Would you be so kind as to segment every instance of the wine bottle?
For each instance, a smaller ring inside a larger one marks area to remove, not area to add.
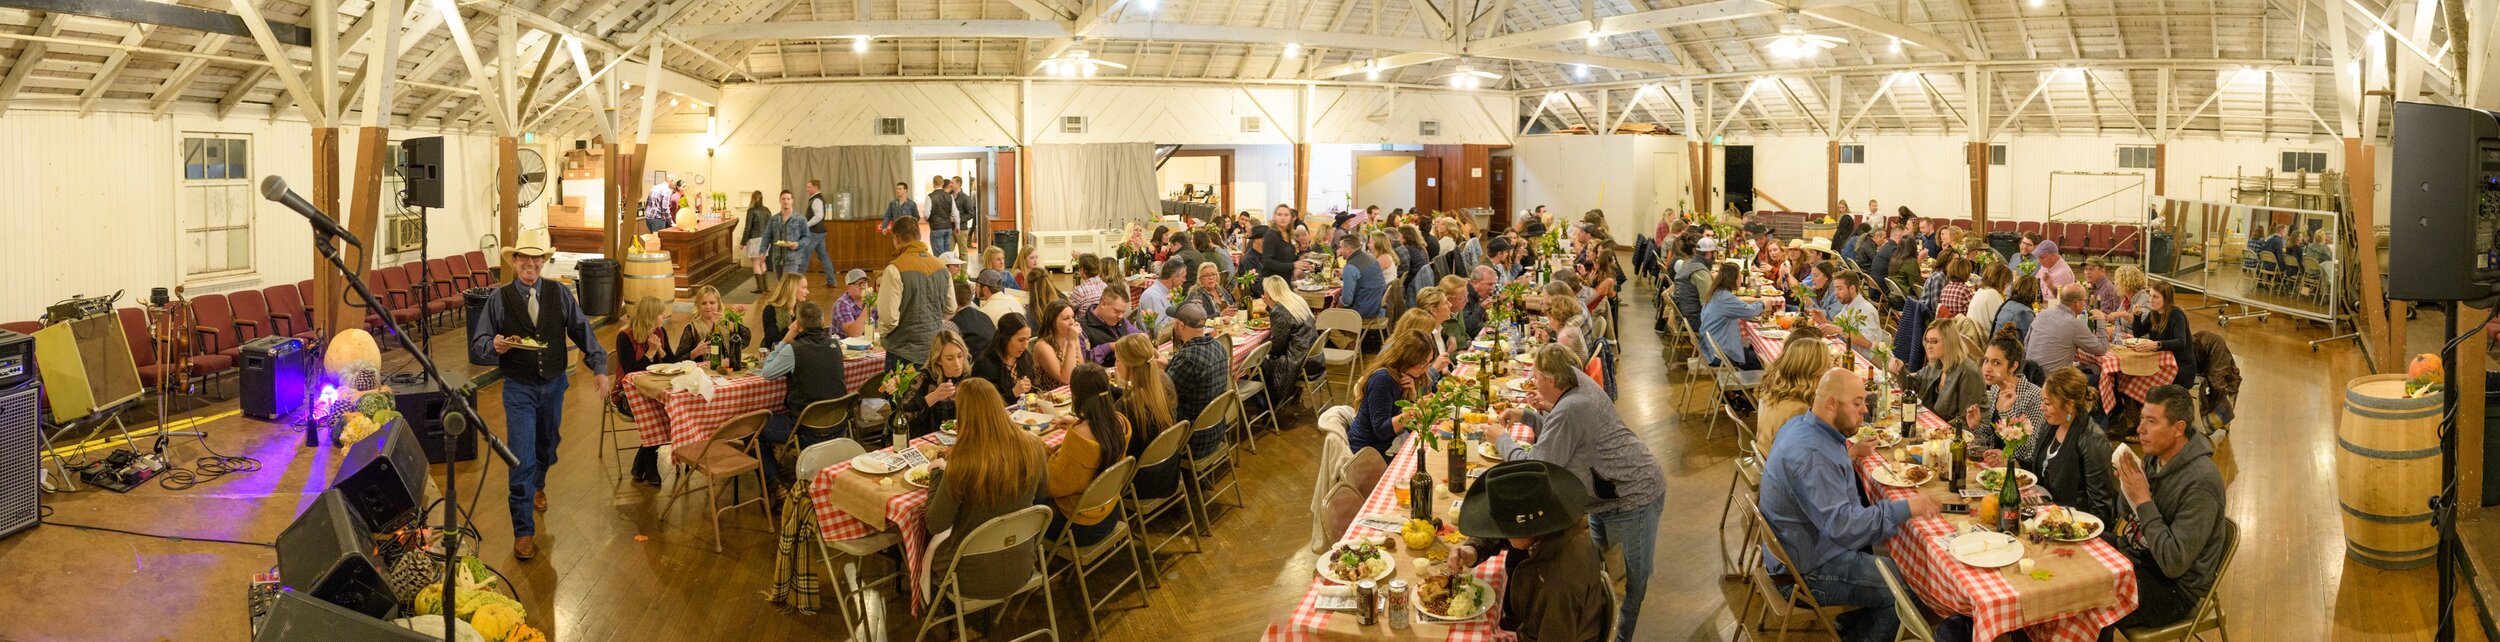
[[[1953,439],[1949,447],[1949,474],[1947,478],[1949,483],[1949,490],[1958,495],[1963,489],[1965,476],[1966,445],[1962,437],[1962,431],[1956,428],[1953,432]]]
[[[1999,532],[2011,536],[2019,536],[2020,520],[2020,490],[2018,461],[2009,454],[2006,460],[2005,472],[2000,478],[1999,500],[2000,512],[1997,525]]]
[[[1414,519],[1430,519],[1433,515],[1432,509],[1433,503],[1434,481],[1425,468],[1420,457],[1422,453],[1418,451],[1417,469],[1409,479],[1410,501],[1410,517]]]

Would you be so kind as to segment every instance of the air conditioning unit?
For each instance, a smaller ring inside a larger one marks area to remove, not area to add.
[[[1258,117],[1243,117],[1241,120],[1241,133],[1260,133],[1263,128],[1263,120]]]
[[[1084,134],[1087,130],[1087,119],[1082,116],[1064,116],[1061,121],[1060,131],[1064,134]]]
[[[896,117],[879,118],[877,133],[884,136],[901,136],[906,135],[906,124],[904,118]]]
[[[1428,137],[1440,135],[1441,125],[1438,121],[1432,121],[1428,120],[1419,122],[1419,135]]]

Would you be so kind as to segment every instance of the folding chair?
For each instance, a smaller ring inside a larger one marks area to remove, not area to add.
[[[1259,418],[1264,417],[1272,432],[1282,432],[1276,419],[1275,404],[1264,366],[1275,343],[1270,339],[1253,348],[1243,361],[1243,366],[1233,381],[1233,391],[1237,398],[1245,401],[1238,406],[1241,410],[1238,414],[1245,445],[1251,453],[1256,453],[1255,431],[1253,427]],[[1255,413],[1248,411],[1249,405],[1245,400],[1258,398],[1260,410]]]
[[[914,642],[923,639],[932,628],[946,622],[954,622],[954,640],[967,639],[963,619],[976,612],[1005,604],[1011,598],[1039,590],[1044,598],[1048,628],[1015,638],[1009,642],[1020,642],[1045,635],[1055,641],[1060,639],[1057,629],[1055,604],[1049,587],[1046,562],[1040,554],[1041,534],[1050,522],[1051,506],[1037,505],[989,520],[962,537],[952,559],[944,560],[943,573],[935,574],[939,579],[931,592],[930,611],[922,620]],[[1033,572],[1020,585],[1002,594],[987,594],[967,587],[957,571],[966,563],[994,558],[1012,560],[1019,556],[1018,549],[1034,560]]]
[[[1240,491],[1238,475],[1234,475],[1233,447],[1222,421],[1231,415],[1231,405],[1239,402],[1229,391],[1221,394],[1193,419],[1193,438],[1200,434],[1211,434],[1223,440],[1216,449],[1204,455],[1197,454],[1192,448],[1182,448],[1185,464],[1185,476],[1191,496],[1190,507],[1196,514],[1195,518],[1201,536],[1207,535],[1212,525],[1212,507],[1218,503],[1217,495],[1229,489],[1234,497],[1232,505],[1242,507],[1247,505]]]
[[[2228,642],[2224,612],[2219,600],[2220,580],[2227,574],[2240,542],[2240,528],[2234,520],[2224,518],[2224,535],[2225,557],[2205,595],[2200,597],[2190,617],[2178,622],[2160,626],[2124,628],[2120,631],[2122,639],[2132,642],[2174,642],[2182,640],[2202,640],[2202,632],[2214,631],[2223,642]]]
[[[1090,631],[1099,636],[1101,630],[1097,612],[1112,600],[1121,589],[1135,582],[1142,605],[1151,608],[1151,599],[1144,590],[1146,565],[1140,556],[1139,543],[1125,521],[1114,519],[1113,531],[1095,543],[1081,546],[1076,543],[1073,526],[1062,530],[1048,548],[1052,558],[1063,562],[1051,575],[1054,580],[1060,573],[1072,571]],[[1080,510],[1097,510],[1118,504],[1124,491],[1130,484],[1136,469],[1135,458],[1125,458],[1100,472],[1080,497]],[[1130,573],[1118,579],[1099,602],[1094,599],[1087,581],[1089,575],[1114,559],[1114,553],[1126,550],[1132,566]]]
[[[1741,350],[1731,351],[1716,349],[1716,340],[1704,333],[1699,335],[1705,346],[1713,347],[1708,354],[1722,355],[1717,365],[1711,366],[1714,380],[1720,399],[1719,403],[1723,415],[1742,426],[1745,421],[1733,404],[1728,403],[1726,395],[1735,394],[1749,401],[1753,400],[1753,393],[1760,385],[1764,370],[1739,370],[1734,363],[1733,355],[1741,354]],[[1704,439],[1715,438],[1716,417],[1714,417]]]
[[[1360,314],[1345,308],[1329,308],[1316,315],[1315,325],[1320,334],[1314,346],[1325,363],[1323,387],[1331,383],[1341,383],[1350,397],[1360,366],[1360,345],[1364,324]],[[1343,366],[1343,376],[1338,376],[1339,367]]]
[[[1205,532],[1194,510],[1189,509],[1185,488],[1177,485],[1170,494],[1157,497],[1141,497],[1133,481],[1124,489],[1127,512],[1134,528],[1146,545],[1145,557],[1150,567],[1157,564],[1154,555],[1185,535],[1191,538],[1191,547],[1186,553],[1197,553],[1203,551],[1197,533]],[[1139,470],[1153,469],[1165,465],[1182,456],[1180,451],[1191,432],[1191,422],[1184,420],[1175,423],[1153,439],[1144,450]],[[1176,508],[1180,509],[1187,524],[1159,542],[1147,535],[1147,525]],[[1159,578],[1159,569],[1151,574]]]
[[[890,529],[868,536],[844,540],[827,541],[815,536],[828,577],[833,583],[838,607],[846,624],[855,627],[862,626],[867,605],[859,598],[871,587],[899,580],[902,576],[901,566],[871,582],[862,583],[855,574],[847,574],[834,563],[837,555],[854,559],[862,559],[894,547],[902,541],[898,530]],[[835,439],[804,449],[799,455],[796,468],[799,480],[811,480],[824,468],[847,461],[865,452],[858,443],[848,439]],[[857,611],[853,610],[853,601],[859,601]],[[848,568],[859,569],[858,565],[844,565]]]
[[[1907,588],[1889,564],[1878,564],[1879,573],[1885,582],[1893,598],[1894,606],[1899,623],[1894,642],[1939,642],[1925,610]]]
[[[725,421],[710,438],[685,448],[673,448],[670,455],[677,464],[678,488],[662,508],[663,521],[677,499],[694,489],[687,487],[690,472],[702,472],[708,479],[703,487],[707,494],[707,504],[713,526],[716,553],[723,551],[720,523],[720,514],[752,503],[763,509],[768,524],[773,523],[773,509],[760,491],[757,497],[724,506],[719,505],[718,484],[723,480],[733,480],[748,473],[756,473],[760,490],[765,485],[757,452],[762,440],[755,438],[770,413],[759,409]]]
[[[1797,618],[1804,616],[1834,639],[1839,639],[1833,616],[1836,610],[1822,606],[1806,587],[1806,583],[1782,545],[1772,533],[1767,522],[1753,502],[1748,501],[1748,515],[1754,528],[1765,535],[1759,539],[1768,558],[1778,560],[1787,571],[1776,578],[1769,572],[1767,564],[1759,564],[1748,570],[1747,575],[1753,590],[1748,594],[1739,617],[1751,629],[1757,631],[1767,627],[1769,618],[1779,617],[1778,640],[1785,641]],[[1760,616],[1756,617],[1752,606],[1757,598],[1763,602]]]

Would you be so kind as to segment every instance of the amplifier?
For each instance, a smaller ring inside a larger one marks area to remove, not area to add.
[[[36,526],[39,519],[42,438],[38,428],[37,405],[40,394],[40,386],[29,381],[10,388],[0,388],[0,539]]]
[[[424,642],[438,639],[365,614],[292,591],[278,591],[269,605],[267,614],[259,620],[251,640],[255,642]]]
[[[239,367],[242,374],[239,385],[241,411],[246,417],[266,421],[274,421],[304,407],[307,396],[308,376],[311,370],[311,353],[305,349],[303,340],[291,337],[269,336],[248,342],[240,346]]]
[[[392,618],[398,615],[400,600],[388,582],[375,551],[375,542],[351,511],[346,496],[337,489],[326,490],[278,536],[276,547],[281,584],[295,591],[375,618]]]
[[[392,421],[364,439],[350,446],[338,465],[332,488],[343,496],[351,513],[367,533],[387,533],[416,518],[419,506],[425,499],[425,462],[422,450],[414,442],[416,437],[403,421]]]
[[[11,389],[37,376],[34,354],[34,342],[31,336],[0,329],[0,390]]]

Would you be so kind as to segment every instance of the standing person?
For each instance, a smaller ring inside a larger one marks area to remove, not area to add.
[[[763,292],[770,271],[767,260],[768,255],[766,238],[773,219],[773,212],[764,205],[761,190],[751,192],[750,204],[746,211],[741,233],[742,255],[747,261],[753,277],[752,293],[759,294]]]
[[[645,201],[641,209],[641,214],[648,233],[656,240],[657,233],[674,225],[674,220],[676,193],[670,182],[663,178],[657,180],[647,192]]]
[[[821,304],[811,301],[798,303],[796,318],[780,330],[784,339],[767,356],[760,370],[762,378],[787,382],[788,388],[781,411],[772,415],[761,434],[761,439],[767,444],[766,453],[779,452],[779,445],[792,439],[796,420],[809,405],[821,401],[839,398],[849,394],[845,365],[847,357],[838,337],[827,326]],[[784,478],[777,457],[760,457],[766,477],[778,480]],[[837,434],[798,435],[801,450],[815,443],[843,436]]]
[[[1860,607],[1834,618],[1841,638],[1853,642],[1891,640],[1899,626],[1896,605],[1878,566],[1893,563],[1868,551],[1871,546],[1892,536],[1911,517],[1934,517],[1940,513],[1940,503],[1925,495],[1870,503],[1862,499],[1858,462],[1876,455],[1870,443],[1847,440],[1864,422],[1867,410],[1862,380],[1844,368],[1827,371],[1817,385],[1812,412],[1798,416],[1783,427],[1765,462],[1757,508],[1804,581],[1803,586],[1821,605]],[[1766,554],[1763,562],[1774,576],[1790,572],[1786,564]]]
[[[899,363],[924,364],[928,355],[929,342],[950,310],[955,308],[946,268],[930,253],[926,244],[918,238],[918,219],[907,216],[895,220],[891,233],[898,249],[879,279],[878,291],[883,293],[878,303],[877,323],[883,337],[888,369]]]
[[[497,289],[484,307],[485,319],[470,325],[469,350],[472,365],[493,366],[506,378],[501,392],[508,444],[516,461],[509,474],[508,501],[515,536],[514,555],[525,562],[537,556],[535,511],[546,509],[547,470],[556,463],[565,392],[569,386],[565,342],[568,338],[577,346],[602,398],[613,388],[606,349],[592,337],[590,325],[571,289],[541,275],[551,253],[543,238],[527,238],[510,250],[514,279]]]
[[[805,216],[793,211],[794,201],[791,191],[783,190],[778,195],[780,210],[767,223],[764,237],[766,274],[765,287],[784,274],[803,274],[806,268],[807,250],[810,234]]]
[[[909,183],[899,182],[893,186],[893,199],[886,207],[881,218],[880,232],[890,234],[897,221],[905,217],[912,217],[916,222],[920,212],[918,205],[911,197]]]
[[[2112,625],[2116,628],[2167,625],[2189,617],[2199,599],[2208,592],[2228,553],[2229,525],[2225,518],[2226,483],[2212,460],[2212,443],[2189,424],[2194,415],[2191,393],[2177,385],[2163,385],[2149,392],[2137,427],[2143,458],[2121,457],[2114,470],[2125,503],[2132,508],[2132,527],[2116,535],[2113,542],[2135,563],[2139,608]]]
[[[951,252],[959,206],[955,201],[957,194],[949,189],[946,181],[939,179],[936,186],[928,195],[928,205],[926,216],[928,226],[928,240],[934,254],[945,255]]]
[[[828,288],[836,286],[833,280],[837,270],[830,253],[830,249],[825,240],[827,225],[832,213],[823,193],[820,180],[810,179],[805,182],[805,189],[808,193],[806,219],[811,247],[804,252],[800,271],[805,273],[810,267],[810,263],[822,261],[825,283]]]
[[[1273,209],[1270,225],[1255,231],[1258,252],[1245,252],[1241,261],[1240,269],[1291,280],[1297,276],[1297,265],[1295,245],[1290,235],[1294,224],[1295,212],[1289,205],[1279,204]]]
[[[1620,546],[1627,576],[1616,642],[1632,641],[1653,566],[1657,528],[1663,514],[1665,493],[1663,472],[1650,450],[1623,422],[1612,400],[1582,368],[1583,357],[1566,346],[1551,343],[1536,351],[1532,378],[1537,387],[1526,408],[1506,411],[1501,426],[1523,423],[1537,430],[1533,451],[1513,441],[1507,429],[1484,428],[1478,437],[1493,442],[1506,461],[1531,460],[1550,462],[1575,475],[1592,500],[1587,512],[1600,554],[1610,545]]]

